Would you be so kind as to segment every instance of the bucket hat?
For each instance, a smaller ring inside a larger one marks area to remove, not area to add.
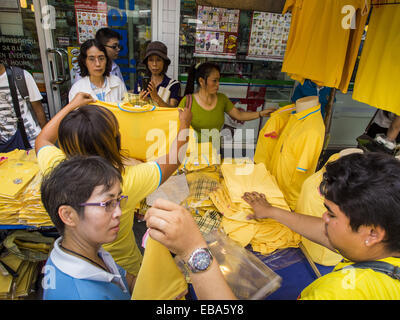
[[[163,59],[166,63],[168,66],[171,62],[167,55],[167,48],[164,43],[163,43],[159,41],[154,41],[150,43],[149,43],[147,47],[145,56],[143,60],[143,64],[147,64],[147,60],[149,56],[153,55],[157,55]]]

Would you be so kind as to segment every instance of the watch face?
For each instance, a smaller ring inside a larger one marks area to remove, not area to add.
[[[207,251],[199,251],[193,256],[193,260],[192,258],[193,265],[197,270],[202,271],[206,270],[209,267],[210,263],[210,256]]]

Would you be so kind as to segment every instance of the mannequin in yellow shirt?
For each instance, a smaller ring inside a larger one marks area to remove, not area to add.
[[[322,218],[305,215],[287,211],[271,206],[261,194],[254,192],[245,193],[243,199],[249,203],[254,210],[254,215],[247,217],[260,219],[267,218],[275,219],[303,236],[332,250],[339,253],[345,258],[344,262],[338,264],[332,272],[318,279],[304,289],[299,298],[308,299],[400,299],[400,281],[394,279],[383,273],[368,269],[353,268],[351,277],[347,272],[335,272],[356,262],[377,261],[389,263],[394,266],[400,267],[400,249],[398,237],[400,229],[400,200],[398,196],[400,191],[400,163],[394,158],[388,155],[376,153],[363,154],[355,153],[343,157],[326,165],[326,171],[320,186],[320,190],[324,198],[324,204],[327,210]]]

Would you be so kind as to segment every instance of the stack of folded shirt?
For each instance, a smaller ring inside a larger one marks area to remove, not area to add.
[[[301,237],[285,226],[271,219],[253,220],[247,220],[247,216],[253,212],[251,206],[242,199],[243,193],[255,191],[264,194],[271,205],[290,211],[290,209],[286,203],[282,193],[279,189],[274,178],[265,168],[264,164],[251,164],[247,163],[239,164],[232,164],[222,163],[221,168],[224,180],[219,189],[211,193],[210,197],[217,209],[223,215],[221,226],[231,239],[235,240],[244,247],[250,244],[253,250],[265,254],[271,253],[277,249],[281,249],[289,247],[297,247]]]
[[[12,152],[0,154],[0,185],[0,224],[12,225],[19,224],[37,226],[51,226],[53,225],[48,215],[41,202],[40,185],[42,179],[34,152],[16,149]]]

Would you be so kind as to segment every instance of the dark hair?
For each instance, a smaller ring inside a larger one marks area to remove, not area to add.
[[[201,78],[207,81],[207,79],[210,75],[212,71],[217,70],[220,74],[220,69],[218,65],[214,63],[210,62],[205,62],[196,68],[196,65],[192,65],[189,69],[187,82],[184,95],[190,94],[194,93],[195,83],[196,82],[198,86],[199,84],[199,78]]]
[[[58,214],[59,207],[63,205],[68,205],[75,209],[80,216],[83,216],[84,210],[80,205],[88,200],[97,186],[104,186],[104,193],[112,188],[116,181],[122,182],[122,177],[119,171],[115,168],[104,158],[97,156],[75,156],[60,163],[51,171],[43,177],[41,188],[41,200],[52,221],[60,234],[64,234],[65,226]]]
[[[369,153],[361,154],[357,153],[341,157],[340,159],[326,165],[326,171],[323,176],[323,180],[320,185],[320,191],[325,198],[335,203],[344,213],[349,218],[351,229],[356,232],[361,225],[371,226],[380,226],[386,231],[386,237],[385,241],[388,249],[397,251],[400,250],[400,162],[392,156],[379,153]]]
[[[108,57],[107,52],[103,44],[102,44],[98,41],[94,39],[89,39],[82,44],[80,48],[80,53],[78,57],[78,61],[80,69],[80,74],[83,78],[84,77],[89,75],[89,72],[87,66],[86,67],[87,52],[90,48],[94,46],[105,54],[106,60],[106,67],[103,76],[109,76],[111,71],[112,66],[112,62],[110,58]]]
[[[120,34],[116,31],[112,29],[106,27],[100,29],[96,32],[95,39],[101,43],[101,44],[105,45],[110,39],[117,38],[118,40],[122,40],[122,38]]]
[[[121,148],[119,126],[118,122],[113,113],[104,107],[93,105],[86,105],[74,110],[68,114],[61,120],[58,131],[58,139],[60,147],[67,157],[72,157],[76,155],[87,155],[101,156],[107,160],[122,173],[124,169],[123,160],[125,158],[121,153]]]

